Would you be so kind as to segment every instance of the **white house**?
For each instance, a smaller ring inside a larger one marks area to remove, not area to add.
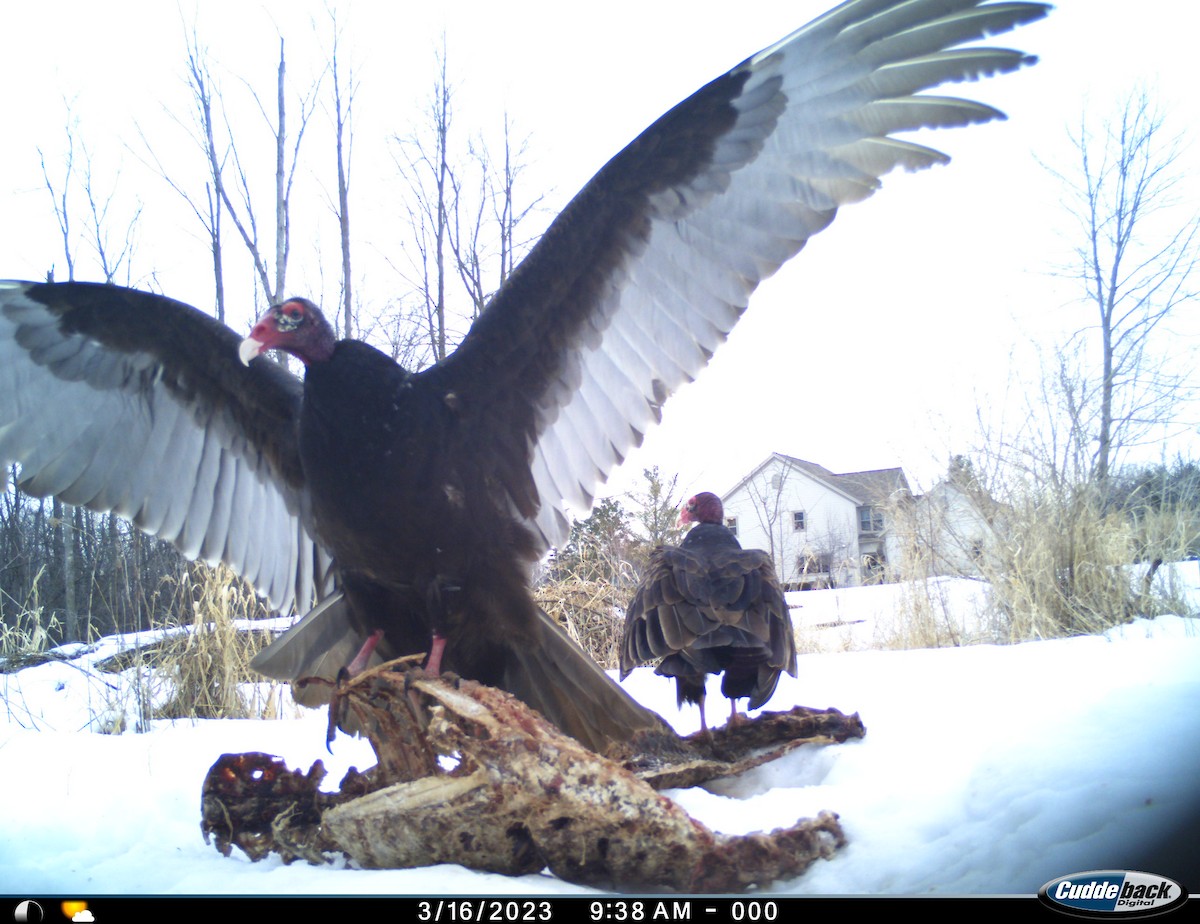
[[[984,573],[984,565],[990,561],[995,564],[994,547],[999,535],[998,522],[1002,523],[1003,511],[993,500],[970,481],[956,476],[953,470],[925,494],[915,497],[899,511],[906,521],[902,526],[911,544],[906,554],[912,560],[905,565],[905,573],[911,576],[924,574],[974,576]]]
[[[856,585],[881,580],[889,562],[897,562],[900,554],[888,525],[886,509],[898,500],[911,496],[907,480],[901,468],[841,474],[836,474],[819,465],[774,452],[722,496],[727,524],[735,530],[743,547],[761,548],[772,552],[780,579],[789,589]]]

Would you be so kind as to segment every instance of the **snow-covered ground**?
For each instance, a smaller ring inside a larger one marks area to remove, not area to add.
[[[670,795],[706,826],[733,834],[774,829],[829,808],[839,814],[849,842],[832,861],[819,861],[802,876],[766,890],[777,894],[1030,895],[1052,878],[1089,869],[1144,869],[1200,889],[1200,621],[1189,614],[1137,621],[1099,636],[1011,645],[915,650],[862,650],[881,623],[898,611],[900,587],[888,586],[804,593],[796,623],[805,638],[834,630],[813,628],[837,621],[848,623],[824,653],[802,655],[797,679],[785,676],[768,708],[833,707],[862,715],[866,738],[837,746],[804,748],[744,776]],[[347,766],[372,763],[371,749],[361,740],[341,737],[325,752],[325,714],[308,712],[281,721],[153,721],[147,733],[98,734],[130,700],[127,678],[95,671],[101,649],[76,660],[47,664],[0,676],[0,789],[4,803],[0,861],[0,894],[317,894],[562,895],[593,891],[543,874],[512,878],[447,866],[394,872],[249,861],[238,852],[226,859],[200,837],[200,786],[209,767],[223,752],[264,751],[280,755],[294,768],[324,760],[333,786]],[[687,734],[699,727],[695,709],[676,710],[672,685],[645,668],[628,678],[627,689]],[[980,585],[954,581],[941,590],[969,618]],[[726,703],[714,686],[709,701],[711,720],[722,721]]]

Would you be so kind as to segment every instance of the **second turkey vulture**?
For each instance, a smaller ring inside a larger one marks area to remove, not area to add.
[[[597,488],[659,418],[663,401],[702,368],[739,318],[756,286],[834,219],[837,209],[872,194],[884,172],[945,162],[945,156],[896,133],[985,122],[1002,114],[980,103],[921,93],[934,86],[1012,71],[1034,59],[1019,52],[968,44],[1046,15],[1041,3],[965,0],[850,0],[711,82],[667,113],[609,162],[567,206],[499,290],[452,356],[419,373],[408,372],[365,343],[336,340],[316,306],[298,297],[275,307],[257,324],[247,356],[269,345],[290,350],[306,363],[303,382],[264,358],[239,362],[240,336],[194,309],[160,296],[112,286],[14,283],[0,285],[0,461],[18,463],[23,489],[124,516],[193,557],[226,562],[281,607],[310,612],[255,663],[278,678],[331,677],[373,638],[377,657],[445,648],[442,667],[510,690],[582,741],[598,748],[658,722],[597,668],[535,605],[529,587],[530,565],[569,534],[568,510],[586,511]]]
[[[717,496],[707,491],[690,499],[681,511],[680,524],[695,523],[679,546],[659,546],[653,553],[627,610],[620,660],[622,680],[637,666],[661,658],[655,673],[676,679],[678,704],[689,702],[699,705],[702,730],[707,729],[704,705],[708,674],[722,674],[721,692],[731,701],[731,718],[737,714],[737,699],[748,698],[750,710],[761,707],[774,694],[781,671],[796,676],[796,652],[789,610],[769,553],[758,549],[743,549],[732,531],[723,524],[723,505]]]

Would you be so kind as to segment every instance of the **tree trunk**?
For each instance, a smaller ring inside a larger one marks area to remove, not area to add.
[[[75,544],[75,537],[68,518],[74,512],[56,498],[52,505],[56,536],[63,553],[62,566],[64,620],[64,641],[81,641],[75,595],[76,569]]]

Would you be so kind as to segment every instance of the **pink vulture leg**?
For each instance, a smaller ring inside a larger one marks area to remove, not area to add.
[[[435,631],[432,636],[431,645],[425,667],[426,672],[433,675],[440,675],[441,671],[441,662],[446,644],[446,638]]]
[[[364,671],[375,648],[384,635],[383,630],[379,629],[373,632],[366,640],[355,657],[344,669],[348,677],[356,676]]]
[[[384,634],[383,629],[377,629],[367,638],[354,658],[338,672],[337,683],[330,700],[326,742],[327,750],[331,751],[332,742],[335,738],[337,729],[345,718],[346,703],[342,686],[346,681],[362,673],[366,668],[371,656]]]
[[[459,584],[447,582],[445,578],[439,577],[428,586],[426,593],[426,607],[433,625],[431,644],[424,670],[428,673],[438,677],[441,673],[441,664],[447,639],[438,631],[437,626],[446,623],[449,607],[447,597],[456,598],[463,588]]]
[[[731,709],[730,718],[728,724],[731,727],[747,721],[746,716],[738,711],[736,699],[730,699]]]

